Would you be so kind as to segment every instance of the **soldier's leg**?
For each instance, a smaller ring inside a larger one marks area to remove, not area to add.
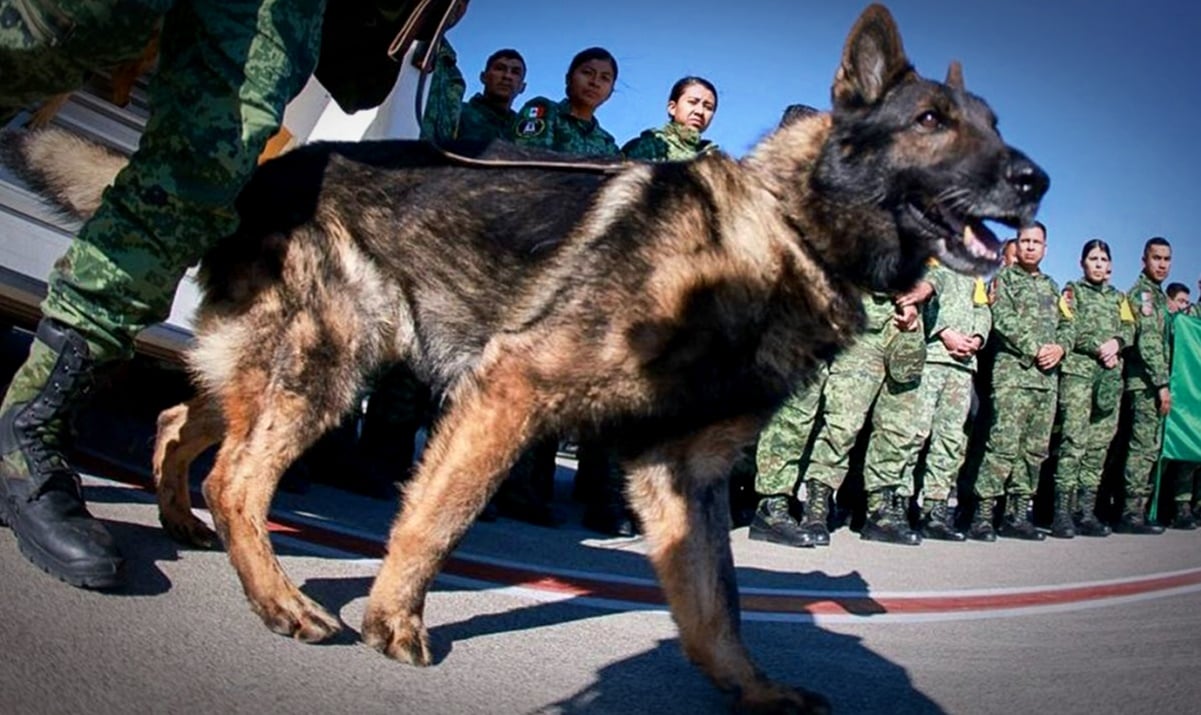
[[[1096,513],[1097,499],[1106,457],[1117,430],[1120,411],[1119,405],[1115,404],[1105,411],[1096,405],[1092,407],[1081,445],[1081,454],[1078,464],[1078,475],[1075,514],[1077,533],[1086,536],[1104,537],[1111,533],[1111,529],[1098,518]]]
[[[1055,391],[1025,389],[1016,394],[1017,399],[1014,405],[1020,418],[1018,429],[1020,436],[1020,461],[1012,473],[1006,489],[1006,513],[997,535],[1041,542],[1046,536],[1036,528],[1030,518],[1029,512],[1030,502],[1037,488],[1041,467],[1048,455],[1050,438],[1055,414]]]
[[[236,220],[232,201],[253,170],[256,159],[268,137],[278,128],[285,103],[298,92],[315,65],[323,3],[319,0],[288,3],[276,0],[211,1],[175,6],[164,21],[159,71],[151,83],[152,115],[129,166],[119,174],[92,220],[86,222],[49,280],[49,293],[42,306],[44,317],[29,356],[14,377],[0,411],[0,451],[3,455],[0,503],[26,552],[42,554],[33,560],[53,574],[78,585],[108,585],[115,581],[112,565],[120,560],[104,528],[87,513],[78,487],[61,454],[69,413],[86,393],[99,364],[131,355],[134,335],[166,316],[182,273],[217,239],[233,230]],[[104,568],[105,577],[80,576],[74,570],[81,564]]]
[[[1160,416],[1157,409],[1156,394],[1152,388],[1127,392],[1131,401],[1131,433],[1125,469],[1125,504],[1122,516],[1115,530],[1122,533],[1151,534],[1162,533],[1163,528],[1150,522],[1146,516],[1146,503],[1152,492],[1152,480],[1160,449]]]
[[[1062,538],[1070,538],[1075,535],[1076,523],[1072,516],[1074,502],[1081,483],[1081,472],[1092,424],[1093,380],[1088,377],[1072,375],[1062,375],[1059,384],[1057,415],[1061,426],[1061,434],[1054,483],[1055,492],[1054,497],[1055,509],[1051,535]]]
[[[918,545],[921,541],[920,534],[910,528],[908,517],[909,499],[912,495],[912,484],[907,478],[909,471],[907,467],[917,435],[913,425],[913,417],[918,407],[920,380],[902,384],[887,377],[872,413],[872,429],[864,464],[865,489],[868,497],[868,516],[861,533],[862,539],[907,545]]]
[[[882,338],[879,333],[868,333],[832,362],[824,389],[821,413],[822,421],[818,428],[806,474],[807,499],[802,523],[820,546],[830,541],[827,526],[829,501],[833,493],[840,487],[848,472],[851,452],[873,402],[885,379]]]
[[[815,424],[828,371],[824,367],[814,381],[802,387],[785,401],[760,434],[755,453],[756,474],[755,479],[755,490],[761,497],[748,532],[749,538],[799,547],[814,546],[813,536],[792,517],[790,510],[791,500],[796,497],[802,459]]]
[[[1019,459],[1019,449],[1023,416],[1017,406],[1020,392],[1017,388],[1002,386],[993,386],[989,399],[990,404],[988,430],[981,463],[973,487],[977,500],[977,508],[969,533],[969,538],[982,541],[995,541],[994,520],[997,500],[1004,494],[1006,485]]]
[[[972,375],[970,371],[947,365],[928,365],[923,378],[923,390],[927,377],[940,386],[931,413],[930,445],[926,461],[923,495],[923,536],[961,542],[967,536],[955,527],[948,501],[965,458],[968,444],[967,420],[971,405]]]

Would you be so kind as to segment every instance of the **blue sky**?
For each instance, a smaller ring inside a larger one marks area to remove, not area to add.
[[[1198,112],[1201,99],[1201,60],[1193,45],[1201,35],[1201,6],[1179,0],[1054,0],[971,3],[946,0],[898,0],[887,4],[899,24],[907,53],[921,74],[942,79],[951,59],[962,61],[968,89],[984,97],[998,114],[1003,137],[1039,162],[1053,178],[1040,215],[1050,232],[1045,270],[1061,283],[1079,276],[1079,249],[1087,238],[1104,238],[1114,251],[1114,285],[1126,290],[1137,277],[1142,244],[1150,235],[1165,235],[1174,245],[1174,262],[1169,281],[1182,281],[1195,292],[1201,265],[1201,243],[1195,234],[1200,221],[1192,212],[1201,192],[1201,147]],[[479,90],[478,74],[488,53],[503,46],[519,49],[528,62],[527,89],[518,102],[540,95],[562,98],[565,68],[576,51],[595,44],[606,47],[618,58],[620,73],[614,95],[597,113],[602,124],[622,142],[664,121],[667,90],[681,75],[698,74],[712,80],[719,90],[719,109],[707,136],[738,157],[776,124],[786,104],[801,102],[827,109],[830,85],[847,32],[866,3],[748,0],[738,3],[674,3],[620,0],[597,2],[471,0],[467,16],[450,33],[471,93]]]

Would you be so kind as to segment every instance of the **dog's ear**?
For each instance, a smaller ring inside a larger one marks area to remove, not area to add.
[[[962,67],[959,61],[952,61],[948,69],[945,84],[954,90],[963,91],[965,90],[964,80],[962,71]]]
[[[887,90],[896,84],[914,76],[913,69],[905,54],[897,27],[889,11],[883,5],[873,4],[862,13],[848,36],[832,90],[834,108],[852,108],[869,106],[880,100]]]

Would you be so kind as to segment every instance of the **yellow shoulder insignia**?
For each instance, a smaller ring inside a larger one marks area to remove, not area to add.
[[[1135,323],[1135,318],[1132,309],[1126,297],[1123,296],[1119,305],[1119,310],[1120,320],[1124,323]]]
[[[1064,318],[1071,320],[1074,318],[1068,299],[1061,295],[1058,301],[1058,306],[1061,313]]]
[[[975,305],[986,305],[990,304],[990,297],[985,282],[981,277],[976,277],[974,285],[973,301]]]
[[[934,256],[930,256],[926,263],[927,267],[935,267],[940,265],[939,260]]]

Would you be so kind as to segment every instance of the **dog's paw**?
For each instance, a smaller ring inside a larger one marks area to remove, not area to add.
[[[313,601],[297,591],[287,597],[266,603],[252,603],[252,607],[272,632],[291,637],[306,643],[315,643],[325,641],[341,631],[341,625],[339,621]]]
[[[831,710],[828,700],[816,693],[772,682],[765,682],[758,686],[743,691],[733,710],[741,715],[829,715]]]
[[[204,549],[214,549],[219,545],[220,541],[216,532],[194,515],[190,513],[181,518],[160,516],[160,522],[166,532],[173,540],[186,545]]]
[[[362,638],[365,643],[391,658],[416,666],[429,666],[432,662],[428,633],[420,616],[413,614],[398,614],[386,615],[370,611],[365,615],[362,630]]]

